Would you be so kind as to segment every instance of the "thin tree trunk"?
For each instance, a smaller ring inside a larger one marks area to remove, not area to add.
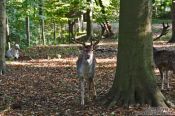
[[[46,43],[44,31],[44,19],[41,19],[41,38],[43,42],[43,45],[46,45]]]
[[[79,33],[82,32],[81,29],[81,24],[79,16],[78,19],[78,31]]]
[[[53,33],[53,37],[56,45],[57,42],[56,37],[56,24],[54,20],[53,23],[53,28],[54,32]]]
[[[175,0],[172,0],[172,10],[171,8],[172,16],[172,36],[170,40],[167,42],[171,43],[174,43],[175,41]]]
[[[30,46],[30,23],[29,16],[27,16],[26,19],[26,34],[28,46]]]
[[[60,37],[64,43],[63,34],[63,25],[64,24],[60,23]]]
[[[79,34],[81,31],[82,33],[84,29],[83,24],[83,14],[81,14],[81,15],[78,19],[78,30]]]
[[[109,37],[112,35],[113,35],[113,31],[111,29],[111,24],[109,24],[109,23],[106,16],[105,7],[103,4],[102,0],[99,0],[99,4],[101,8],[101,12],[102,12],[104,19],[104,29],[106,30],[107,34],[106,36]]]
[[[93,35],[92,22],[92,16],[93,10],[92,12],[93,7],[93,3],[92,0],[88,0],[86,1],[90,4],[90,8],[88,8],[86,14],[87,12],[87,18],[86,16],[87,20],[87,30],[86,28],[87,34],[87,40],[90,40],[91,39]]]
[[[9,35],[10,37],[10,32],[9,25],[8,18],[6,18],[6,42],[8,46],[8,50],[11,49],[11,43],[10,38]]]
[[[9,25],[8,18],[6,18],[6,41],[9,42],[10,42],[9,38],[10,32]]]
[[[0,0],[0,75],[1,75],[5,73],[6,64],[5,63],[5,52],[6,38],[6,0]]]
[[[167,107],[167,102],[165,98],[157,87],[153,69],[152,42],[151,16],[152,12],[151,7],[152,7],[151,0],[134,0],[130,1],[126,0],[122,0],[120,3],[120,9],[119,32],[119,39],[118,48],[116,76],[111,89],[103,101],[105,101],[106,105],[111,106],[115,105],[115,104],[128,107],[129,106],[138,104],[143,105],[147,104],[155,107],[160,106]]]
[[[74,38],[74,27],[75,21],[73,21],[70,19],[68,20],[69,30],[69,36],[70,40],[72,38]]]
[[[46,44],[44,30],[44,19],[43,6],[43,0],[40,0],[39,9],[39,14],[41,18],[40,20],[41,30],[41,34],[42,44],[45,45]]]
[[[83,13],[80,18],[80,22],[81,26],[80,26],[82,33],[84,30],[84,26],[83,21],[84,23]]]

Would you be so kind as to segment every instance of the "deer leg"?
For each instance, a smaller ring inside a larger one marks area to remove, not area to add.
[[[88,99],[90,99],[91,95],[92,82],[90,77],[89,79],[88,77]]]
[[[161,90],[165,89],[164,88],[164,75],[163,70],[164,69],[160,68],[159,69],[161,80]]]
[[[165,76],[164,70],[163,72],[161,69],[161,75],[162,81],[161,86],[161,90],[164,90]]]
[[[94,99],[95,99],[97,95],[96,90],[94,79],[92,79],[92,83],[93,95]]]
[[[93,98],[96,98],[96,90],[94,80],[95,79],[91,77],[90,79],[89,77],[89,80],[91,84],[89,88],[90,89],[92,89]]]
[[[166,73],[167,85],[168,90],[170,87],[169,83],[169,79],[170,79],[168,74],[168,70],[166,70]]]
[[[90,95],[90,88],[91,84],[88,77],[86,78],[87,80],[87,87],[86,85],[87,89],[87,98],[89,101]]]
[[[84,86],[85,82],[84,84],[84,78],[82,77],[80,77],[80,85],[81,99],[81,105],[84,106],[85,92],[85,84]]]

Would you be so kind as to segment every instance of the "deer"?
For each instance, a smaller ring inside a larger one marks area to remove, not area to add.
[[[13,48],[9,48],[6,53],[5,56],[7,58],[18,59],[19,57],[19,51],[20,49],[19,44],[15,44],[11,47]]]
[[[153,54],[154,62],[157,67],[159,70],[161,78],[161,90],[164,90],[165,82],[166,81],[167,86],[168,90],[170,87],[170,83],[169,85],[170,79],[168,75],[169,71],[171,71],[175,72],[175,51],[171,50],[159,50],[154,47],[153,48]],[[162,36],[167,34],[169,29],[167,29],[171,26],[168,25],[168,22],[166,26],[163,22],[162,26],[163,24],[163,28],[161,34],[157,37],[153,39],[153,41],[157,40],[162,37]]]
[[[169,71],[173,71],[174,74],[175,70],[175,51],[171,50],[158,50],[155,48],[153,48],[153,54],[154,60],[156,65],[159,70],[162,81],[161,84],[161,89],[164,90],[165,82],[166,80],[167,88],[170,89],[170,83],[169,85],[170,79],[169,74],[168,76]]]
[[[87,92],[88,96],[87,95],[88,99],[92,96],[93,93],[93,97],[95,98],[97,94],[96,91],[94,79],[95,74],[96,60],[94,53],[96,46],[99,42],[99,40],[98,40],[94,42],[92,40],[90,44],[91,45],[86,45],[86,43],[85,42],[81,43],[76,41],[76,42],[81,44],[83,46],[80,49],[81,52],[80,53],[78,57],[78,59],[76,63],[77,71],[77,75],[79,79],[80,86],[81,102],[81,106],[84,106],[85,104],[85,84],[86,86],[85,82],[87,82],[87,90],[88,88]],[[92,95],[91,93],[91,88],[92,89]]]

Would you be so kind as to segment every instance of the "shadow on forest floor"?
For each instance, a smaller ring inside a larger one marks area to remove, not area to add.
[[[24,115],[31,116],[29,115],[46,116],[52,115],[55,116],[70,115],[74,116],[93,115],[114,115],[112,114],[120,115],[124,115],[127,111],[127,113],[132,112],[136,110],[142,110],[140,109],[132,109],[126,110],[118,107],[107,109],[99,104],[95,102],[91,101],[87,102],[83,110],[80,105],[79,93],[80,95],[79,88],[78,80],[76,77],[76,72],[75,63],[77,59],[76,55],[77,51],[75,48],[75,54],[70,57],[69,54],[64,56],[63,58],[59,58],[40,59],[41,57],[45,58],[46,55],[42,56],[42,50],[45,54],[47,47],[38,52],[37,50],[33,53],[40,53],[40,58],[27,61],[12,61],[7,63],[8,73],[0,77],[0,115],[9,116],[19,116]],[[97,52],[97,66],[95,79],[97,91],[98,96],[104,95],[109,89],[112,85],[115,73],[116,61],[116,52],[104,52],[106,53]],[[175,82],[174,77],[171,82],[172,91],[164,91],[165,96],[173,101],[175,97]],[[109,46],[114,49],[117,48],[115,44]],[[46,54],[49,55],[50,51]],[[104,48],[106,45],[103,45]]]

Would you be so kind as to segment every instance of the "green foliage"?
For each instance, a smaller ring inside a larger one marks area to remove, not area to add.
[[[39,15],[39,6],[40,2],[37,0],[8,0],[7,3],[7,9],[8,19],[10,30],[10,40],[20,42],[24,47],[27,46],[26,31],[26,23],[25,19],[28,15],[30,19],[30,29],[31,45],[36,45],[41,44],[41,34],[40,19],[44,19],[45,25],[45,31],[44,29],[46,40],[47,40],[47,44],[52,44],[69,43],[68,28],[68,19],[72,19],[70,20],[77,19],[83,12],[84,14],[89,6],[86,0],[43,0],[43,15]],[[104,21],[104,17],[106,17],[108,21],[115,22],[118,20],[120,3],[120,0],[102,0],[102,3],[104,6],[105,13],[102,13],[102,9],[99,4],[99,0],[95,0],[93,4],[94,8],[93,9],[93,21],[96,23],[100,23]],[[153,0],[153,17],[156,18],[170,18],[170,16],[171,0]],[[54,38],[54,29],[53,24],[55,23],[56,25],[56,38]]]
[[[94,18],[97,23],[100,23],[104,21],[104,17],[108,17],[106,18],[110,21],[116,21],[118,19],[119,13],[119,7],[120,1],[118,0],[102,0],[102,2],[105,7],[105,13],[104,15],[101,11],[101,7],[98,5],[99,6],[95,5],[94,12]]]
[[[26,17],[29,16],[30,22],[30,31],[31,45],[36,45],[41,44],[41,34],[40,19],[44,19],[45,25],[45,29],[44,31],[47,43],[48,44],[52,44],[67,43],[69,42],[68,29],[68,20],[71,19],[77,19],[83,13],[85,13],[89,5],[88,5],[86,0],[43,0],[43,15],[39,15],[39,9],[40,1],[36,0],[8,0],[7,3],[7,9],[8,19],[10,30],[10,41],[15,41],[20,43],[24,47],[28,46],[27,45],[26,30]],[[119,12],[119,0],[102,0],[103,3],[105,7],[106,14],[102,14],[101,9],[94,1],[93,21],[98,23],[103,21],[104,15],[111,21],[115,21],[117,19]],[[56,23],[56,39],[54,38],[54,34],[53,23]]]
[[[171,16],[171,2],[173,1],[169,0],[153,0],[153,17],[156,18],[161,18],[165,19],[169,18],[170,20]]]

